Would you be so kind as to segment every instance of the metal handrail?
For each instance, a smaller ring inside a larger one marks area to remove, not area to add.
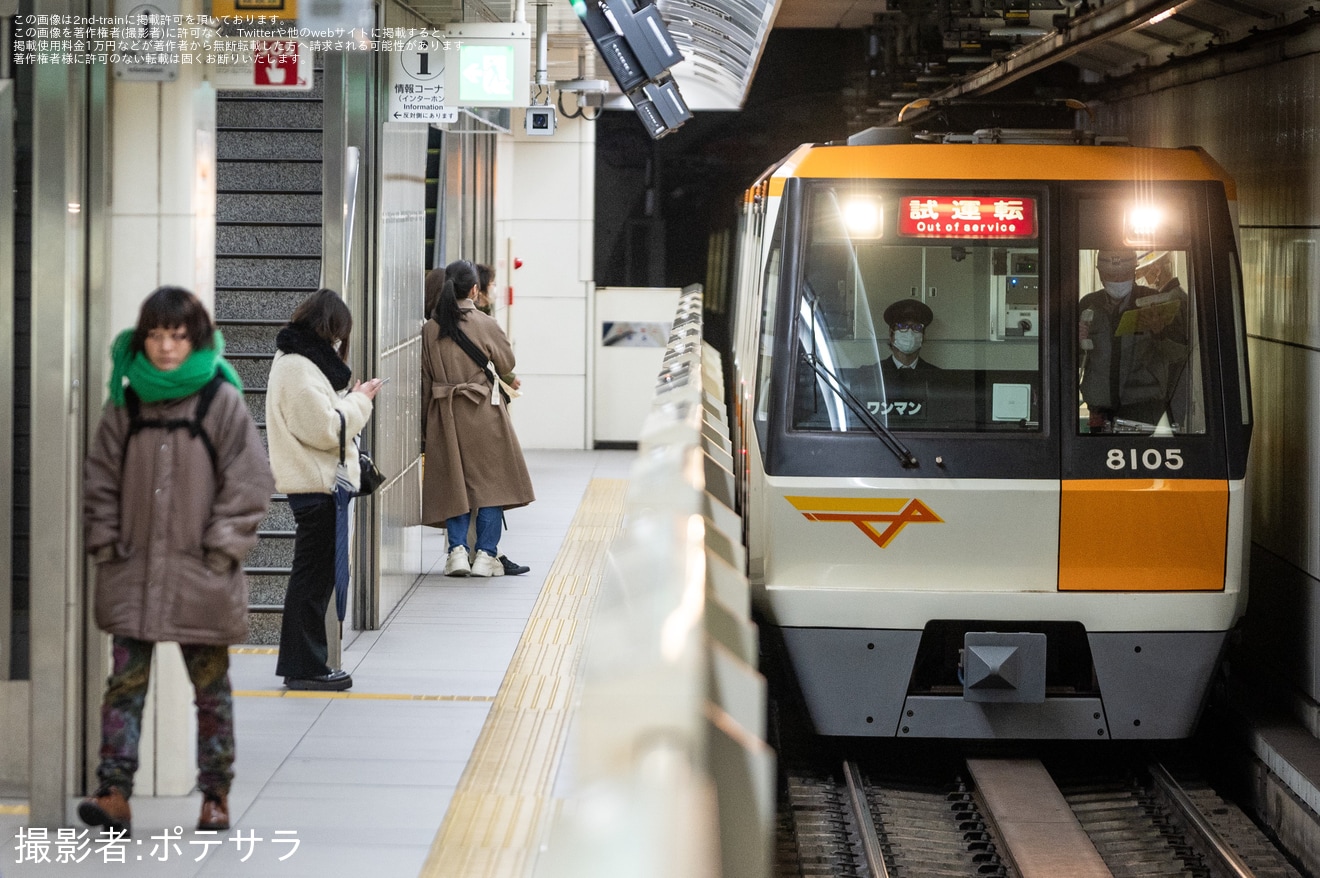
[[[346,148],[344,174],[343,239],[343,283],[346,293],[350,278],[351,257],[353,250],[353,232],[356,213],[360,158],[360,151],[358,147],[350,146]]]

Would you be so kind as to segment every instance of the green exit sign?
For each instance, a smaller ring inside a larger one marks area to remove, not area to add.
[[[530,29],[526,23],[500,23],[467,22],[451,24],[446,30],[445,95],[445,105],[473,107],[524,107],[529,105],[531,86],[530,63]]]
[[[512,102],[515,95],[515,52],[512,45],[461,45],[459,49],[458,73],[459,79],[459,98],[464,103],[483,103],[500,104]]]

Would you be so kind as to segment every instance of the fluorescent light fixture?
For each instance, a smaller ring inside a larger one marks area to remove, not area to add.
[[[1025,25],[1021,26],[1008,26],[993,28],[987,34],[992,37],[1038,37],[1046,35],[1048,31],[1041,27],[1030,25]]]

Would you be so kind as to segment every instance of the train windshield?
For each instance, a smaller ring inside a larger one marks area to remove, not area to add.
[[[1041,378],[1039,274],[1041,262],[1039,216],[1044,191],[902,190],[879,183],[820,183],[807,194],[805,243],[797,307],[797,361],[792,420],[798,430],[851,431],[867,429],[863,409],[891,431],[1038,432]]]
[[[1077,206],[1081,239],[1077,253],[1079,337],[1078,354],[1078,432],[1085,434],[1133,433],[1160,436],[1200,434],[1206,430],[1201,361],[1194,261],[1190,257],[1189,208],[1184,199],[1168,192],[1133,198],[1130,192],[1113,198],[1081,198]]]

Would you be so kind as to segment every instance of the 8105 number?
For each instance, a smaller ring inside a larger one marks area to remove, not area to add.
[[[1107,454],[1106,466],[1114,471],[1127,469],[1134,470],[1142,469],[1153,471],[1163,467],[1172,470],[1182,469],[1184,463],[1180,449],[1148,449],[1141,451],[1129,448],[1126,453],[1120,449],[1110,449]]]

